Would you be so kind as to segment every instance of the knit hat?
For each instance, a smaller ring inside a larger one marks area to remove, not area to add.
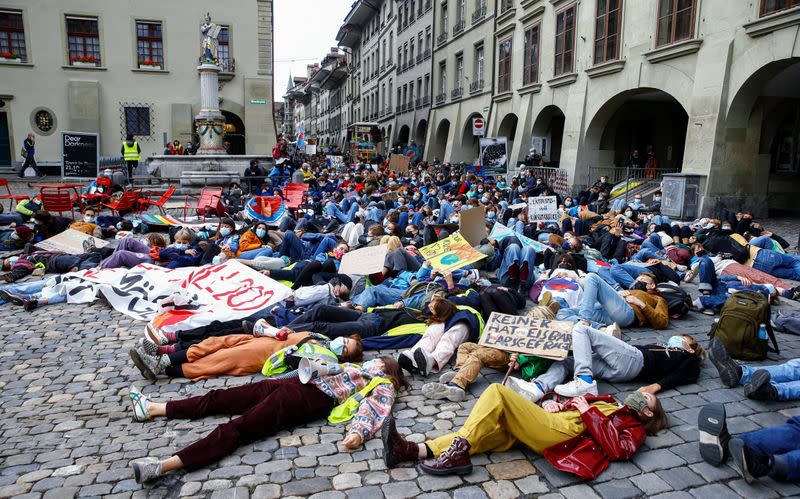
[[[29,227],[25,225],[20,225],[15,228],[16,234],[18,235],[19,239],[25,241],[32,238],[34,235],[33,230]]]

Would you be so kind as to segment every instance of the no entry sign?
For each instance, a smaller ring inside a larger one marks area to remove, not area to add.
[[[485,119],[478,117],[472,119],[473,136],[485,136]]]

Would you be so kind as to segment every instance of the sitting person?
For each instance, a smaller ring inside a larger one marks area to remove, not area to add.
[[[705,352],[695,339],[688,335],[675,335],[670,337],[666,344],[630,345],[626,342],[583,323],[576,323],[572,330],[572,357],[553,363],[545,373],[528,382],[512,377],[508,379],[509,387],[535,403],[551,391],[566,398],[589,394],[598,395],[597,379],[615,382],[636,381],[650,383],[638,390],[652,394],[678,386],[696,382],[700,372],[700,365],[705,356]],[[515,360],[516,356],[512,354],[511,359]]]
[[[150,457],[134,461],[132,465],[136,483],[147,482],[171,471],[205,467],[231,454],[239,447],[327,416],[338,421],[353,420],[342,442],[345,447],[355,449],[374,436],[391,411],[397,391],[409,386],[395,360],[386,355],[364,363],[360,367],[350,364],[334,365],[325,376],[314,378],[305,385],[298,378],[270,379],[236,387],[212,391],[204,395],[165,403],[153,403],[135,387],[131,386],[130,393],[134,421],[143,422],[162,415],[170,419],[195,419],[215,415],[241,415],[219,426],[205,437],[164,460]]]
[[[798,425],[800,425],[800,416],[791,417],[783,424],[753,431],[732,437],[727,428],[725,405],[721,403],[712,403],[703,407],[698,415],[699,443],[700,454],[706,462],[714,466],[721,466],[730,456],[733,460],[736,469],[748,484],[756,479],[768,476],[777,481],[800,482],[800,446],[798,442]]]
[[[718,338],[713,338],[709,344],[709,356],[720,375],[722,383],[730,388],[743,385],[745,396],[751,399],[769,401],[783,401],[800,399],[800,359],[796,358],[779,365],[765,366],[751,366],[738,363],[731,358],[722,341]]]
[[[193,233],[190,229],[182,228],[174,234],[174,243],[166,248],[158,252],[158,261],[163,265],[171,269],[186,267],[191,267],[199,265],[202,257],[202,249],[196,244],[192,244],[194,237]]]
[[[270,243],[268,228],[266,224],[262,222],[258,222],[252,227],[241,235],[238,242],[239,246],[236,254],[237,258],[247,260],[252,260],[260,256],[270,257],[275,253]]]
[[[230,218],[226,217],[221,219],[216,234],[208,239],[210,244],[206,245],[204,252],[201,259],[201,264],[219,264],[235,257],[239,246],[239,234],[236,233],[236,227],[235,222]]]
[[[542,454],[556,469],[576,474],[582,479],[596,478],[612,461],[628,460],[645,441],[647,435],[655,435],[668,425],[667,417],[657,397],[649,393],[635,392],[627,396],[623,405],[619,405],[611,395],[577,397],[560,403],[550,399],[540,406],[520,396],[508,387],[493,383],[481,395],[463,426],[458,431],[421,443],[413,443],[402,438],[396,430],[393,418],[386,418],[382,426],[383,454],[385,465],[391,469],[401,462],[423,460],[419,467],[424,472],[437,475],[468,474],[472,471],[471,455],[489,452],[503,452],[521,443],[538,454]]]

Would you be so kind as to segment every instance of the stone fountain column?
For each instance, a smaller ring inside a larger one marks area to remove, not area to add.
[[[223,145],[225,119],[219,109],[218,77],[222,67],[206,61],[197,67],[200,74],[201,106],[200,112],[196,115],[195,120],[196,131],[199,137],[200,144],[197,154],[202,155],[222,155],[227,154]]]

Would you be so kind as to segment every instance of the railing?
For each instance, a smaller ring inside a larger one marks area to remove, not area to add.
[[[437,105],[442,104],[446,101],[446,93],[443,92],[443,93],[437,95],[435,100]]]
[[[423,106],[427,106],[430,105],[430,97],[431,96],[427,95],[423,97]]]
[[[416,57],[416,63],[420,63],[423,61],[424,57],[422,53],[418,53]]]
[[[470,83],[470,85],[469,90],[471,94],[474,93],[481,91],[484,87],[484,81],[482,80],[476,80]]]
[[[473,25],[479,22],[485,17],[487,12],[487,8],[485,4],[482,4],[480,8],[475,11],[472,15],[472,23]]]
[[[409,59],[407,63],[407,68],[405,69],[409,69],[415,66],[415,61],[413,58],[409,58]]]
[[[415,102],[415,106],[416,108],[420,108],[422,107],[422,103],[423,99],[421,98],[417,98]]]
[[[437,36],[437,45],[441,45],[445,43],[446,42],[448,37],[448,33],[446,29],[444,31]]]
[[[456,100],[461,98],[463,94],[463,87],[456,87],[458,88],[454,88],[451,92],[451,98],[452,100]]]
[[[662,168],[648,169],[644,166],[640,167],[625,167],[609,166],[605,167],[589,166],[587,173],[587,185],[591,185],[603,175],[607,176],[610,183],[616,184],[626,179],[647,180],[660,180],[664,174],[680,172],[680,168]]]
[[[432,2],[433,1],[429,0],[425,3],[425,10],[427,11],[431,9],[432,7]]]
[[[414,22],[416,18],[416,14],[412,11],[409,16],[408,23],[410,24]]]
[[[431,50],[430,48],[426,48],[424,52],[424,58],[427,59],[431,57]]]
[[[465,27],[465,22],[463,19],[459,21],[453,26],[453,36],[455,37],[464,31]]]
[[[386,68],[385,64],[382,64],[380,67],[379,72],[382,73],[385,71],[385,66]]]

